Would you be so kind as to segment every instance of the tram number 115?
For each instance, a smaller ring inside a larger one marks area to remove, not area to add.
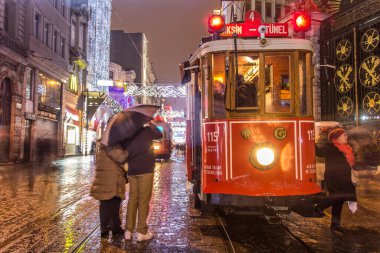
[[[214,131],[212,132],[207,132],[207,142],[217,142],[219,136],[219,132],[218,131]]]
[[[308,140],[310,141],[314,141],[315,139],[315,130],[308,130],[307,132],[308,136]]]

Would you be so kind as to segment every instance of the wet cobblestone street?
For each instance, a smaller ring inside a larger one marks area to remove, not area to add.
[[[156,163],[153,195],[151,203],[151,212],[148,221],[149,227],[155,235],[154,239],[148,242],[137,243],[136,238],[131,242],[126,242],[121,238],[109,240],[101,240],[99,229],[98,202],[87,195],[93,175],[93,158],[89,156],[68,158],[54,162],[51,166],[16,165],[0,166],[0,173],[1,186],[0,190],[1,202],[0,221],[2,225],[0,231],[0,252],[156,252],[225,252],[225,246],[219,231],[214,229],[211,234],[208,228],[215,228],[216,219],[210,218],[190,217],[189,210],[191,205],[190,196],[191,190],[186,188],[186,172],[182,160],[173,160],[167,163]],[[123,222],[125,222],[126,206],[128,199],[123,202]],[[86,243],[80,244],[85,239]]]
[[[41,166],[30,164],[12,164],[0,166],[0,225],[0,252],[209,252],[243,252],[380,252],[380,176],[370,172],[361,172],[361,183],[358,189],[359,210],[352,215],[345,205],[341,224],[351,230],[343,237],[333,236],[329,230],[330,217],[318,218],[303,218],[295,214],[283,215],[283,223],[292,233],[309,246],[308,250],[284,230],[282,225],[269,225],[264,219],[255,217],[226,217],[225,226],[235,248],[226,247],[226,238],[218,217],[200,217],[193,209],[191,190],[187,185],[186,170],[182,156],[175,156],[167,162],[156,162],[154,182],[154,189],[148,226],[155,236],[151,241],[141,243],[136,241],[136,233],[133,240],[127,242],[121,237],[100,240],[98,202],[88,195],[94,169],[93,156],[75,157],[58,160],[47,166]],[[126,206],[128,199],[122,203],[123,222],[125,222]]]

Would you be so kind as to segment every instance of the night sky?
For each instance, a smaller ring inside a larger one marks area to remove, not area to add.
[[[148,54],[151,59],[158,83],[176,83],[180,82],[179,69],[178,64],[188,58],[189,54],[196,50],[200,42],[202,36],[208,35],[207,28],[207,17],[215,9],[220,9],[220,0],[112,0],[113,9],[112,14],[112,30],[123,30],[126,32],[141,32],[145,33],[148,41]]]

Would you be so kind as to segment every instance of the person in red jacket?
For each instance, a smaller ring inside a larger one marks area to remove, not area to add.
[[[345,130],[341,128],[336,128],[329,133],[328,138],[329,143],[322,149],[316,146],[316,155],[319,156],[325,157],[325,173],[324,177],[327,185],[329,196],[316,206],[316,211],[322,215],[324,210],[332,205],[332,214],[330,230],[337,235],[347,231],[341,225],[341,214],[344,202],[347,201],[357,202],[356,193],[356,189],[351,178],[351,170],[355,163],[354,160],[354,154],[351,147],[347,143],[348,136]]]
[[[125,143],[125,147],[128,152],[128,178],[130,190],[129,191],[129,198],[127,208],[126,228],[125,237],[126,241],[132,239],[132,233],[136,226],[136,217],[137,215],[137,241],[142,241],[154,238],[152,232],[148,232],[147,218],[149,213],[149,203],[152,195],[153,183],[153,174],[155,165],[155,161],[153,147],[153,140],[162,138],[162,134],[156,126],[152,122],[150,125],[143,128]]]

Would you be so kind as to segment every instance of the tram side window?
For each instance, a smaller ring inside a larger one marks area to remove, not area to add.
[[[269,56],[265,56],[265,104],[266,112],[271,113],[282,113],[291,112],[291,95],[292,97],[291,89],[290,66],[290,56],[286,55],[271,55]]]
[[[221,54],[214,54],[213,57],[213,65],[212,63],[213,69],[212,71],[213,81],[212,91],[213,95],[213,116],[216,117],[225,117],[226,113],[225,102],[225,92],[226,84],[225,86],[226,81],[225,72],[225,57],[226,57],[224,53],[219,53]]]
[[[300,114],[304,116],[309,116],[312,114],[311,107],[311,101],[307,101],[310,100],[310,91],[310,87],[308,87],[307,83],[307,79],[308,77],[306,72],[306,68],[307,62],[305,53],[300,53],[299,62],[299,89],[300,109]]]
[[[259,82],[259,59],[258,55],[238,55],[238,73],[236,86],[235,106],[236,104],[237,109],[258,109],[259,103],[259,96],[258,92]]]
[[[209,77],[208,68],[208,62],[206,57],[202,57],[202,66],[201,71],[202,69],[202,74],[199,76],[198,83],[201,83],[201,90],[203,91],[202,100],[202,111],[204,119],[209,117],[209,102],[208,93],[209,95],[208,86],[208,81]]]

